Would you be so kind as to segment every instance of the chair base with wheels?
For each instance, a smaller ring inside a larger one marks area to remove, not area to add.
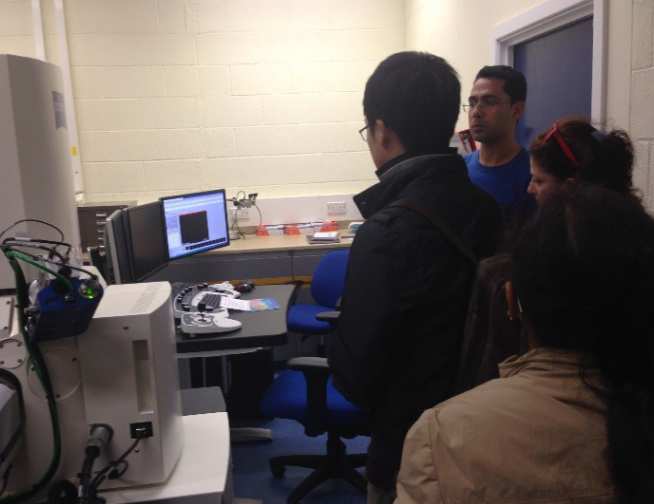
[[[343,479],[362,492],[366,492],[367,482],[364,476],[354,468],[365,466],[367,456],[363,454],[357,454],[347,455],[344,443],[335,434],[328,434],[326,455],[291,455],[275,457],[270,460],[270,466],[273,476],[278,479],[283,478],[287,466],[294,466],[314,469],[314,471],[297,486],[287,498],[289,504],[298,502],[312,490],[324,482],[331,479]]]
[[[366,492],[366,479],[356,468],[365,466],[367,458],[366,454],[347,454],[345,445],[341,438],[350,438],[360,435],[369,435],[368,416],[344,398],[333,386],[330,379],[326,359],[314,357],[294,358],[288,362],[288,370],[281,372],[266,393],[261,404],[262,411],[266,416],[296,420],[304,426],[306,434],[313,437],[327,433],[326,453],[319,455],[288,455],[275,457],[270,460],[270,467],[274,478],[283,478],[287,466],[295,466],[314,469],[292,492],[287,499],[288,504],[295,504],[320,484],[330,479],[343,479],[362,492]]]

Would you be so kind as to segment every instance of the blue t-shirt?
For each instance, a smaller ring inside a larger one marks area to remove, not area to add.
[[[521,210],[530,200],[527,193],[527,188],[531,179],[529,154],[525,149],[521,149],[519,153],[509,162],[498,166],[487,166],[480,164],[478,150],[464,157],[467,166],[470,179],[476,185],[491,195],[497,202],[503,211],[504,215],[508,217]]]

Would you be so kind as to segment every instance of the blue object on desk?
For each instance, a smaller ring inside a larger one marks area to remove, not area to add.
[[[315,316],[319,313],[334,310],[338,303],[343,293],[349,255],[349,249],[331,251],[323,256],[313,274],[311,286],[311,294],[317,304],[295,304],[288,310],[287,325],[289,330],[303,334],[314,334],[319,335],[328,333],[331,329],[331,324],[317,320]]]

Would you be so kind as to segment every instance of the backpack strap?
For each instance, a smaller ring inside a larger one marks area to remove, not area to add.
[[[438,230],[454,248],[458,251],[471,263],[472,267],[476,270],[478,263],[478,259],[470,247],[455,233],[451,229],[447,224],[440,216],[417,205],[414,202],[407,199],[401,199],[392,203],[389,207],[398,207],[410,210],[422,216],[430,222],[434,228]]]

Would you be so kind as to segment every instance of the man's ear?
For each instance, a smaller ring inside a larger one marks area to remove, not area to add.
[[[400,139],[397,135],[391,128],[387,127],[383,120],[377,119],[374,124],[374,133],[383,148],[388,151],[394,151],[398,149],[398,147],[403,149]]]
[[[388,129],[385,124],[383,120],[377,118],[374,122],[371,133],[374,135],[375,140],[382,145],[386,145],[387,141],[388,134]]]
[[[523,101],[519,101],[511,105],[512,110],[512,114],[516,122],[523,116],[525,108],[525,102]]]

